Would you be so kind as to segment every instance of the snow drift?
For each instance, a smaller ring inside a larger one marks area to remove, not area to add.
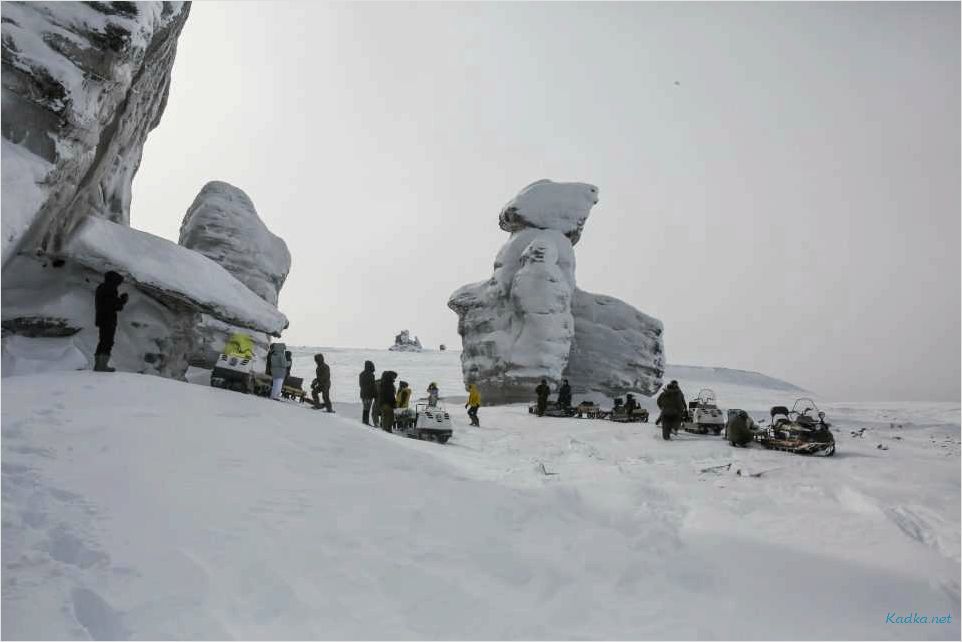
[[[500,403],[528,400],[534,387],[543,378],[554,384],[567,377],[576,393],[597,392],[613,397],[631,391],[651,396],[659,388],[664,367],[661,322],[612,297],[589,294],[576,288],[574,246],[580,239],[587,219],[599,196],[597,187],[583,183],[558,183],[543,179],[526,187],[501,210],[498,224],[512,235],[496,256],[493,276],[487,281],[464,286],[452,294],[447,305],[458,315],[463,346],[462,359],[464,382],[478,384],[485,402]]]
[[[654,426],[533,417],[520,407],[482,408],[482,429],[470,430],[457,412],[454,441],[444,448],[363,428],[358,405],[339,404],[337,416],[207,387],[122,373],[74,372],[7,378],[2,387],[3,550],[2,635],[5,639],[320,639],[959,639],[959,404],[885,414],[880,407],[853,408],[838,427],[840,453],[818,461],[769,451],[730,448],[720,440],[686,435],[662,443]],[[891,610],[953,614],[951,624],[893,627],[884,621]],[[889,416],[954,416],[951,424],[920,423],[892,429]],[[421,362],[426,355],[384,352],[384,358]],[[855,426],[869,427],[867,438],[848,438]],[[351,357],[353,386],[360,363]]]

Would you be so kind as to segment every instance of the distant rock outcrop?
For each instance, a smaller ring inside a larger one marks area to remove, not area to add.
[[[394,351],[401,351],[420,352],[423,348],[417,336],[412,338],[409,331],[405,329],[395,336],[395,340],[393,345],[389,347],[389,350]]]
[[[660,386],[663,369],[662,326],[659,321],[614,298],[586,293],[576,288],[574,245],[580,240],[586,220],[598,198],[598,188],[584,183],[557,183],[541,179],[525,188],[501,210],[498,224],[512,235],[496,256],[493,276],[486,281],[464,286],[452,294],[447,305],[460,316],[458,330],[463,342],[462,365],[465,383],[477,383],[484,398],[495,404],[529,400],[541,378],[555,384],[567,377],[575,391],[596,391],[611,395],[633,392],[652,395]]]

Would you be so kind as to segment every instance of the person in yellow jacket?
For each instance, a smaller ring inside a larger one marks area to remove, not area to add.
[[[469,393],[467,402],[464,407],[468,409],[468,414],[470,418],[472,426],[480,427],[478,416],[478,410],[481,404],[481,397],[477,387],[475,384],[469,384]]]
[[[396,409],[404,409],[408,408],[411,395],[411,389],[409,385],[406,381],[401,381],[399,384],[399,388],[396,397]]]

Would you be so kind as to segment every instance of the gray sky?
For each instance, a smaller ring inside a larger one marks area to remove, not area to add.
[[[460,285],[489,278],[496,251],[509,237],[497,227],[498,210],[520,189],[537,178],[594,183],[601,194],[576,251],[579,288],[620,298],[663,321],[669,362],[753,369],[843,399],[959,399],[960,379],[960,4],[810,4],[359,4],[195,2],[180,42],[167,111],[146,144],[131,211],[133,226],[176,240],[182,215],[206,180],[225,180],[247,191],[267,225],[288,242],[294,264],[279,303],[292,322],[284,339],[297,344],[384,347],[406,326],[427,344],[461,346],[447,298]]]

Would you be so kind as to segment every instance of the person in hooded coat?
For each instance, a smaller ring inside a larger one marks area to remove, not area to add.
[[[540,383],[536,388],[537,402],[537,414],[539,417],[544,415],[547,407],[548,398],[550,393],[550,389],[547,383],[546,379],[542,379]]]
[[[391,371],[383,371],[381,377],[378,395],[381,413],[381,425],[382,429],[388,432],[392,432],[394,423],[394,411],[397,402],[396,397],[397,393],[394,383],[398,373]]]
[[[331,374],[329,365],[325,363],[323,354],[319,353],[314,356],[316,367],[316,378],[312,381],[311,388],[314,407],[316,409],[325,408],[328,413],[334,412],[332,403],[329,396],[331,383]],[[319,396],[323,396],[323,404],[320,403]]]
[[[752,424],[754,423],[747,413],[742,410],[740,410],[728,420],[726,427],[726,438],[733,447],[744,447],[753,440]]]
[[[104,282],[97,287],[95,293],[95,324],[99,330],[99,340],[95,353],[95,363],[94,370],[100,372],[114,372],[115,368],[108,365],[114,341],[117,325],[117,313],[122,310],[128,300],[128,293],[118,294],[118,289],[124,278],[116,271],[107,271]]]
[[[280,399],[289,364],[286,354],[286,345],[282,343],[271,344],[267,358],[267,372],[271,375],[272,379],[271,399],[278,400]]]
[[[375,376],[375,366],[372,361],[368,360],[364,362],[364,369],[359,375],[359,380],[360,396],[362,404],[362,422],[366,425],[370,425],[370,416],[372,405],[377,395],[377,390]]]
[[[657,400],[657,404],[661,412],[659,420],[662,428],[663,439],[670,440],[670,435],[673,430],[676,434],[687,408],[684,396],[678,385],[677,381],[674,380],[667,384]]]
[[[396,397],[396,409],[408,409],[412,390],[407,381],[401,381],[399,384],[399,388]]]
[[[572,392],[571,387],[567,379],[563,379],[562,384],[559,390],[557,401],[558,405],[563,408],[569,408],[572,400]]]
[[[469,394],[465,406],[468,410],[468,413],[470,420],[472,426],[480,427],[478,415],[478,410],[481,404],[481,397],[476,384],[469,384]]]
[[[439,399],[439,389],[436,383],[431,382],[427,388],[428,398],[428,407],[436,407]]]

